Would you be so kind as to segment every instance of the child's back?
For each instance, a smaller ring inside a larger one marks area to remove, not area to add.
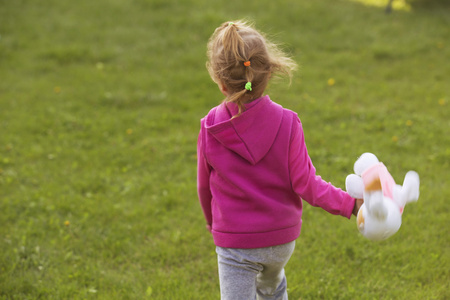
[[[341,214],[350,218],[354,203],[348,195],[322,180],[315,174],[315,170],[308,155],[300,122],[296,114],[271,101],[267,95],[248,104],[246,110],[237,118],[231,119],[237,112],[237,106],[231,103],[223,103],[212,110],[202,121],[199,154],[204,160],[199,169],[199,195],[208,219],[212,221],[212,232],[216,246],[234,248],[258,248],[283,244],[295,240],[300,233],[302,206],[301,198],[334,214]]]

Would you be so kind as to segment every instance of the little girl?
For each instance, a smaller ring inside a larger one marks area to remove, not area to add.
[[[302,126],[297,114],[280,106],[263,93],[272,74],[284,74],[291,76],[297,65],[253,27],[242,21],[224,23],[216,29],[209,41],[207,67],[212,78],[226,98],[223,103],[214,108],[202,119],[197,149],[198,155],[198,195],[207,222],[207,226],[213,237],[218,258],[221,299],[287,299],[286,282],[284,267],[290,258],[301,229],[302,199],[331,213],[349,218],[359,210],[362,200],[356,201],[345,192],[324,181],[317,175],[306,148]]]

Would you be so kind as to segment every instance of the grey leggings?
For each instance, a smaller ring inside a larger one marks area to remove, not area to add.
[[[284,267],[289,260],[295,248],[295,240],[289,243],[272,247],[252,249],[238,249],[215,247],[218,257],[219,275],[221,295],[221,300],[248,300],[263,299],[284,300],[288,299],[287,292],[287,284],[284,271]]]

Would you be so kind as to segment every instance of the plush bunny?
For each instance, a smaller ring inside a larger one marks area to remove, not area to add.
[[[355,174],[348,175],[346,179],[346,190],[353,198],[364,199],[364,203],[361,207],[357,215],[357,226],[362,235],[371,240],[376,241],[387,239],[398,231],[401,225],[401,219],[405,204],[410,202],[417,201],[419,197],[419,175],[413,171],[409,171],[406,175],[402,186],[397,185],[385,166],[377,158],[373,153],[365,153],[354,163],[354,170]]]

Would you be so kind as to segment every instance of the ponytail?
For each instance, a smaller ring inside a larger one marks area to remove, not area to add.
[[[232,59],[236,61],[242,61],[243,59],[242,55],[244,46],[244,42],[242,38],[238,33],[237,24],[236,26],[233,22],[229,22],[227,26],[225,27],[223,36],[222,41],[224,52],[229,54],[230,57],[226,57],[229,59]]]

